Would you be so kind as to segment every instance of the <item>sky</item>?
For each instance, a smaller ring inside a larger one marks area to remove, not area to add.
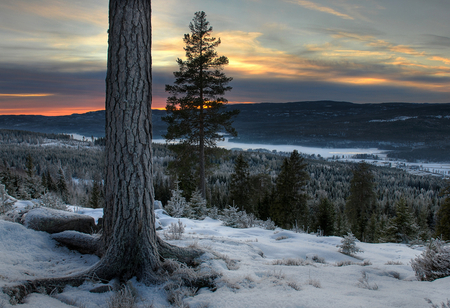
[[[332,100],[359,103],[405,102],[420,103],[450,103],[450,1],[446,0],[213,0],[153,0],[152,5],[153,108],[164,108],[167,95],[163,86],[174,82],[173,72],[178,70],[176,59],[185,57],[182,38],[189,30],[188,26],[196,11],[205,11],[213,30],[213,35],[223,41],[216,51],[230,59],[223,71],[234,80],[229,84],[234,88],[225,95],[230,103],[286,102],[316,100]],[[87,112],[104,109],[107,48],[108,0],[1,0],[0,5],[0,114],[27,114],[58,115]]]

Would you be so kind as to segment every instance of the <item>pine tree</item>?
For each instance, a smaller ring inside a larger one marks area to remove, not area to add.
[[[197,189],[193,193],[191,198],[188,204],[191,209],[191,213],[190,218],[197,219],[202,219],[206,217],[207,213],[207,206],[206,208],[207,203],[205,199],[201,196],[201,192]]]
[[[230,199],[232,204],[237,206],[240,210],[244,210],[248,213],[255,212],[251,205],[250,195],[252,194],[251,190],[250,181],[250,173],[248,164],[244,158],[241,152],[237,157],[235,161],[234,168],[234,172],[231,176],[230,183]]]
[[[185,198],[182,195],[183,191],[179,188],[179,183],[177,180],[176,184],[176,188],[172,191],[172,196],[168,203],[165,207],[165,209],[170,216],[174,217],[180,217],[185,216],[188,205]],[[189,217],[189,213],[187,213],[188,215]]]
[[[102,207],[101,198],[101,189],[100,184],[96,181],[94,181],[91,193],[89,199],[89,205],[93,208],[97,208]]]
[[[68,189],[63,170],[61,167],[58,171],[58,175],[56,184],[57,190],[61,197],[64,202],[68,202]]]
[[[346,204],[346,213],[352,230],[358,239],[364,240],[367,225],[374,209],[376,200],[375,196],[373,179],[375,179],[368,164],[364,162],[360,162],[353,170],[353,177],[350,183],[350,194]]]
[[[445,197],[439,208],[437,212],[437,222],[435,232],[435,236],[447,241],[450,240],[450,186],[448,186],[442,193]]]
[[[307,202],[308,196],[305,191],[307,182],[309,178],[308,174],[305,170],[307,166],[303,158],[299,155],[298,151],[294,150],[289,158],[285,158],[281,167],[281,170],[276,180],[275,197],[275,201],[271,210],[271,217],[277,225],[286,228],[293,228],[294,226],[305,227],[308,225],[308,211]]]
[[[193,20],[189,26],[191,33],[184,36],[186,56],[187,60],[177,59],[180,71],[174,72],[175,80],[175,85],[166,85],[166,89],[171,95],[167,100],[167,116],[163,117],[164,121],[168,123],[168,131],[164,137],[168,140],[181,139],[184,144],[195,145],[197,150],[199,171],[199,188],[204,198],[206,197],[205,148],[215,146],[218,140],[222,140],[222,136],[218,132],[222,128],[231,135],[236,136],[236,130],[231,126],[233,117],[240,112],[236,110],[225,111],[224,107],[227,101],[222,95],[232,88],[227,84],[233,79],[226,76],[222,71],[224,66],[228,64],[228,58],[224,56],[218,56],[215,48],[221,43],[220,39],[211,36],[212,28],[207,20],[205,12],[196,12]]]
[[[26,161],[26,172],[29,178],[32,178],[34,176],[35,172],[35,168],[32,156],[30,155],[32,154],[28,154]]]
[[[353,255],[359,252],[363,252],[360,248],[356,246],[356,240],[357,240],[353,234],[353,233],[350,232],[346,235],[345,235],[341,241],[341,245],[336,246],[339,247],[339,251],[345,254],[349,255]]]
[[[318,211],[316,219],[317,219],[317,223],[316,223],[318,228],[323,231],[323,235],[328,236],[333,235],[334,233],[335,216],[335,211],[333,203],[332,204],[328,198],[322,198],[318,207]]]
[[[396,216],[390,219],[388,223],[384,232],[383,241],[390,242],[394,242],[401,243],[399,242],[407,243],[416,236],[419,229],[414,216],[410,210],[405,200],[406,199],[401,198],[396,205]]]

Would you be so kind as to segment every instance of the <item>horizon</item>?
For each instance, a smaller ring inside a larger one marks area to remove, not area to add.
[[[431,105],[436,104],[441,105],[450,104],[450,102],[435,103],[429,102],[391,102],[369,103],[358,103],[346,101],[324,100],[318,100],[314,101],[300,101],[278,102],[231,102],[227,105],[246,105],[269,104],[279,104],[302,103],[314,103],[319,102],[342,103],[347,103],[360,105],[381,104],[426,104]],[[103,109],[91,110],[87,110],[82,112],[62,113],[46,113],[48,114],[24,113],[16,114],[12,113],[0,114],[0,116],[43,116],[52,117],[65,116],[69,116],[77,114],[84,114],[88,113],[93,112],[105,111],[104,107]],[[162,111],[166,108],[152,108],[152,110],[158,110]]]
[[[176,59],[185,57],[183,38],[196,11],[204,10],[213,29],[213,36],[221,39],[222,43],[217,49],[218,54],[227,56],[231,63],[223,68],[227,76],[234,78],[230,85],[234,88],[224,96],[232,103],[246,103],[332,100],[353,102],[357,104],[397,101],[416,103],[450,103],[450,37],[447,32],[450,22],[446,15],[450,8],[450,2],[409,0],[388,1],[376,0],[362,3],[356,0],[333,1],[329,0],[258,0],[230,1],[226,3],[198,0],[188,3],[179,0],[159,1],[152,1],[153,109],[165,108],[167,95],[163,86],[174,82],[173,72],[178,70]],[[107,47],[108,0],[53,1],[8,0],[0,2],[0,114],[34,114],[57,115],[85,112],[104,108]]]

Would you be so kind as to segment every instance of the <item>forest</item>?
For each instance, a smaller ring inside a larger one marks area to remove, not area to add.
[[[293,153],[248,152],[218,149],[210,157],[208,166],[206,203],[209,212],[215,213],[231,211],[238,215],[264,220],[270,219],[280,226],[290,229],[323,235],[344,235],[351,231],[361,240],[372,242],[386,241],[403,242],[428,239],[434,236],[439,219],[437,212],[446,199],[442,194],[448,184],[442,178],[429,176],[425,177],[410,174],[404,171],[386,167],[375,167],[364,164],[330,162],[320,158]],[[86,207],[103,207],[104,149],[96,140],[76,141],[69,136],[9,130],[0,130],[0,179],[11,196],[20,199],[35,199],[49,193],[57,195],[64,203]],[[183,169],[177,161],[176,155],[166,144],[153,144],[153,169],[155,199],[161,201],[165,208],[177,193],[189,203],[195,192],[195,175]],[[367,204],[363,206],[360,199],[356,205],[357,213],[352,212],[352,199],[362,190],[352,181],[359,175],[367,180],[369,186]],[[288,166],[296,166],[293,174]],[[293,194],[289,195],[292,187],[297,187]],[[289,208],[289,204],[298,204],[293,208]],[[286,215],[296,217],[289,220]],[[408,230],[397,230],[411,226]],[[294,174],[301,175],[296,180]]]

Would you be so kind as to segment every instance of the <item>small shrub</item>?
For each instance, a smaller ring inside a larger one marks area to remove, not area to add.
[[[276,238],[277,241],[285,239],[288,239],[288,236],[281,236]]]
[[[178,220],[178,223],[173,223],[172,222],[167,231],[164,232],[164,235],[167,240],[180,240],[182,237],[183,232],[184,234],[185,228],[185,227],[181,221],[182,220]]]
[[[369,278],[368,274],[364,271],[362,271],[362,276],[359,280],[358,278],[358,287],[370,290],[378,290],[378,286],[376,283],[372,284],[369,283]]]
[[[346,235],[345,235],[341,241],[341,245],[336,246],[339,247],[339,252],[340,252],[347,255],[353,255],[359,252],[364,252],[360,248],[356,246],[356,240],[357,240],[351,232],[350,232]]]
[[[310,279],[312,278],[308,279],[306,283],[309,285],[311,285],[315,287],[316,288],[321,288],[321,284],[319,280],[315,279]]]
[[[450,247],[445,245],[445,242],[438,239],[434,239],[436,240],[431,240],[426,250],[422,252],[422,254],[411,261],[411,265],[414,271],[417,278],[422,281],[432,281],[436,279],[445,277],[450,276]]]
[[[324,258],[317,256],[319,255],[315,255],[312,257],[312,261],[316,263],[326,264],[326,262]]]
[[[355,262],[347,260],[345,261],[339,261],[335,263],[335,266],[338,267],[353,265],[366,266],[372,265],[373,264],[369,261],[371,260],[365,260],[362,262]]]
[[[430,299],[426,298],[424,299],[430,304],[432,308],[450,308],[450,300],[447,299],[447,302],[442,302],[440,306],[436,304],[433,303]]]
[[[301,289],[301,287],[295,282],[291,281],[287,283],[288,286],[297,291],[300,291]]]
[[[65,204],[60,196],[52,192],[48,192],[41,197],[40,201],[39,206],[60,210],[64,210],[67,211],[68,209],[67,205]]]
[[[403,263],[399,261],[389,261],[384,264],[386,265],[403,265]]]
[[[220,259],[222,259],[226,263],[228,270],[238,270],[239,268],[238,261],[230,259],[227,255],[214,252],[213,254]]]
[[[272,263],[272,265],[278,265],[295,266],[299,266],[312,265],[312,263],[306,260],[299,258],[287,258],[289,259],[275,260]]]

